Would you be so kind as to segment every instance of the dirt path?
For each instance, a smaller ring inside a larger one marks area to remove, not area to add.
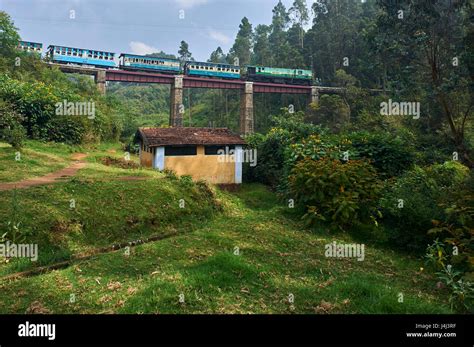
[[[11,190],[16,188],[19,189],[26,188],[34,186],[51,184],[73,176],[77,173],[77,171],[85,167],[87,163],[81,160],[88,156],[87,154],[81,153],[76,153],[71,156],[74,161],[70,166],[55,172],[50,173],[44,176],[27,179],[20,181],[16,182],[0,183],[0,191]]]

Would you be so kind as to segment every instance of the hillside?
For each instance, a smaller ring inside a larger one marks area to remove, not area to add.
[[[2,281],[0,287],[3,299],[0,303],[0,313],[48,312],[58,313],[347,313],[451,313],[443,290],[436,289],[434,277],[423,272],[423,262],[408,255],[367,243],[364,261],[325,257],[325,245],[334,242],[357,243],[364,242],[360,237],[305,228],[299,218],[266,187],[259,184],[246,184],[237,192],[232,193],[145,169],[126,169],[104,165],[100,158],[109,156],[120,158],[120,149],[113,145],[103,145],[96,148],[84,148],[86,165],[75,177],[50,185],[16,190],[0,191],[1,220],[17,219],[29,233],[28,242],[39,242],[39,259],[37,263],[8,260],[0,266],[0,274],[4,276],[31,269],[35,266],[49,265],[75,257],[94,254],[95,250],[116,244],[159,235],[168,237],[129,248],[129,256],[125,248],[105,251],[84,260],[76,260],[64,268],[35,275]],[[36,157],[38,167],[48,164],[41,157],[67,158],[72,150],[66,146],[51,146],[30,140],[26,156]],[[11,175],[22,169],[8,167],[3,160],[0,168]],[[12,148],[0,146],[0,157],[12,156]],[[185,208],[179,208],[179,199],[185,199]],[[70,198],[75,198],[75,208],[70,207]],[[403,303],[399,302],[399,293],[403,293]],[[184,303],[179,300],[184,293]]]

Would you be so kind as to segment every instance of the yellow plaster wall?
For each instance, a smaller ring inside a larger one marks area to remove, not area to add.
[[[142,144],[141,153],[141,157],[140,164],[143,166],[148,167],[152,167],[153,153],[146,152],[144,149],[144,147]]]
[[[218,162],[218,155],[204,155],[204,146],[197,146],[197,155],[193,156],[165,156],[165,168],[175,171],[179,175],[191,175],[194,180],[205,180],[211,183],[218,184],[230,184],[235,183],[235,163],[231,162],[225,163]]]

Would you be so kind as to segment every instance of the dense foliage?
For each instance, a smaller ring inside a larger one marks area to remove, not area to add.
[[[305,206],[306,212],[303,217],[311,224],[316,221],[327,221],[334,227],[345,229],[356,223],[376,221],[377,213],[376,209],[380,185],[377,179],[376,172],[371,165],[366,162],[358,160],[351,160],[346,163],[328,157],[317,160],[307,159],[298,162],[292,170],[289,179],[291,194],[294,194],[295,200]]]
[[[419,250],[424,248],[433,239],[433,235],[428,233],[434,223],[440,223],[440,221],[447,221],[444,205],[453,191],[457,191],[468,175],[468,169],[457,162],[448,162],[443,164],[438,164],[424,168],[416,167],[412,170],[407,172],[393,181],[389,181],[381,202],[382,212],[390,241],[399,246]]]

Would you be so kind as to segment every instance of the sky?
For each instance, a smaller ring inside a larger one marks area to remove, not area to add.
[[[194,58],[199,61],[206,61],[213,50],[220,46],[226,54],[232,46],[241,20],[245,15],[254,27],[259,24],[271,24],[272,10],[279,0],[0,0],[0,10],[6,11],[12,18],[23,40],[43,43],[46,47],[51,44],[121,53],[147,54],[162,51],[177,55],[181,39],[186,41]],[[291,7],[293,0],[281,0],[287,8]],[[307,0],[308,5],[315,1]]]

